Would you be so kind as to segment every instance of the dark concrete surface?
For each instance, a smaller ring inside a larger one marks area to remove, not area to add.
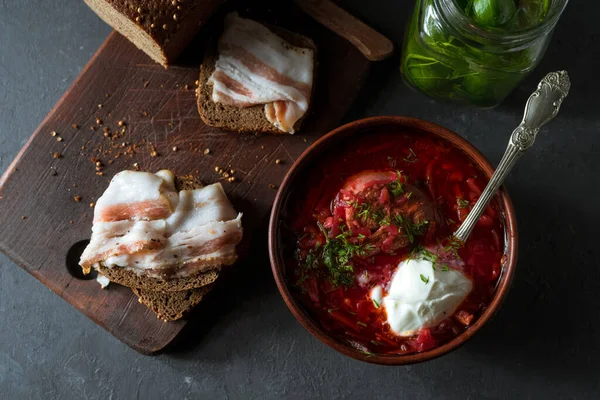
[[[348,117],[393,114],[421,117],[443,125],[470,139],[494,164],[499,161],[511,130],[519,123],[525,99],[545,72],[567,68],[574,84],[557,120],[541,132],[535,145],[517,166],[507,183],[517,212],[520,236],[520,258],[513,288],[500,312],[477,336],[458,351],[425,364],[406,367],[385,367],[366,364],[344,357],[314,339],[294,320],[281,299],[264,262],[253,266],[265,279],[261,289],[239,299],[239,306],[226,311],[210,325],[188,334],[194,345],[152,358],[140,355],[111,336],[0,254],[0,399],[84,398],[89,399],[281,398],[510,399],[585,399],[600,398],[600,323],[599,300],[600,288],[599,203],[600,141],[598,112],[600,37],[600,2],[573,1],[561,20],[547,54],[540,66],[504,104],[495,110],[478,111],[435,102],[408,90],[401,80],[396,59],[380,66],[376,79]],[[80,0],[0,0],[0,171],[4,171],[30,135],[85,65],[110,31]],[[367,2],[356,0],[344,2],[399,44],[413,1],[384,0]]]

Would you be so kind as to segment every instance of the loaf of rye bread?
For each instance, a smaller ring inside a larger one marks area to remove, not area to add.
[[[134,271],[123,268],[128,266],[114,267],[104,267],[101,262],[96,268],[101,275],[103,275],[112,282],[135,289],[141,289],[153,291],[168,292],[177,292],[202,287],[213,283],[218,277],[222,265],[231,265],[236,261],[237,255],[219,259],[218,262],[207,262],[205,266],[197,273],[188,277],[172,278],[168,276],[162,277],[153,277],[145,275],[139,275]],[[177,190],[194,190],[202,187],[201,182],[197,180],[194,176],[189,175],[176,177],[175,182]]]
[[[215,37],[207,48],[203,62],[200,69],[199,86],[197,90],[197,103],[200,116],[205,124],[227,130],[239,132],[287,134],[267,120],[264,111],[264,105],[258,105],[247,107],[238,107],[212,102],[212,96],[213,86],[207,82],[215,69],[215,64],[218,58],[217,46],[219,37]],[[312,91],[314,94],[317,61],[316,61],[317,49],[313,41],[309,38],[289,31],[278,26],[266,25],[271,31],[295,47],[312,49],[314,54],[313,75],[313,86]],[[294,130],[298,132],[302,123],[308,114],[308,112],[294,124]]]
[[[135,45],[153,59],[165,67],[173,63],[199,31],[207,20],[219,7],[224,0],[92,0],[84,0],[87,5],[104,21],[131,41]]]

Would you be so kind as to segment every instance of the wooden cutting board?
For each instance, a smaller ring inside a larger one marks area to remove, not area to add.
[[[219,181],[222,177],[214,171],[216,166],[234,170],[238,183],[222,182],[236,209],[244,213],[243,223],[246,243],[254,236],[267,234],[258,228],[269,213],[278,185],[291,164],[313,141],[338,125],[364,83],[370,63],[354,46],[286,2],[263,2],[259,8],[243,7],[245,14],[311,37],[318,46],[317,85],[311,114],[306,121],[302,132],[296,135],[258,136],[226,132],[204,125],[197,113],[195,90],[203,46],[211,32],[209,25],[182,57],[180,62],[167,70],[156,64],[118,33],[110,35],[62,98],[37,129],[0,180],[0,250],[56,293],[126,344],[143,353],[154,353],[166,347],[184,327],[188,321],[163,322],[138,301],[129,289],[114,284],[102,291],[96,281],[83,277],[76,264],[91,232],[93,209],[89,206],[103,193],[114,173],[137,166],[141,170],[154,172],[168,167],[178,175],[195,174],[205,183]],[[101,171],[96,170],[95,157],[102,163]]]

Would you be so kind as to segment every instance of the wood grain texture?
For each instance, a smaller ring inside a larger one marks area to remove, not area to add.
[[[276,191],[268,186],[279,184],[292,162],[316,139],[337,125],[357,95],[371,65],[355,47],[297,10],[289,12],[290,4],[266,3],[259,9],[240,8],[247,15],[311,37],[319,48],[316,92],[311,114],[306,121],[302,132],[293,136],[260,136],[235,134],[204,125],[198,115],[194,90],[204,43],[210,34],[210,26],[193,42],[177,64],[167,70],[152,61],[119,34],[111,34],[66,93],[34,133],[0,180],[0,250],[56,293],[129,346],[141,352],[150,354],[161,350],[172,341],[185,325],[186,321],[164,323],[138,301],[129,289],[114,284],[103,291],[94,280],[81,280],[69,273],[66,263],[67,253],[77,243],[90,238],[93,210],[89,205],[102,194],[114,174],[138,163],[140,170],[151,171],[170,168],[178,175],[195,174],[205,183],[213,183],[221,178],[214,170],[216,165],[235,169],[239,183],[224,182],[224,188],[238,211],[244,212],[245,243],[254,236],[267,234],[256,230],[269,213]],[[102,135],[104,126],[115,132],[121,119],[126,122],[126,133],[118,140],[128,145],[145,140],[132,154],[115,157],[117,149],[112,149],[112,156],[98,155],[95,149],[113,143]],[[103,176],[97,176],[92,156],[98,157],[104,163]],[[62,141],[50,134],[55,130]],[[61,153],[60,159],[52,157],[55,152]],[[79,202],[74,201],[74,196],[82,196]],[[203,149],[211,149],[207,156]],[[153,148],[159,155],[152,156]],[[95,123],[98,117],[103,125]]]

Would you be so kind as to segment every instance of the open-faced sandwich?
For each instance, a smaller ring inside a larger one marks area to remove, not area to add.
[[[201,118],[208,125],[240,132],[271,133],[293,133],[298,131],[303,120],[309,109],[314,80],[316,61],[315,57],[316,47],[311,39],[278,27],[267,27],[253,20],[243,18],[234,12],[225,17],[223,32],[217,42],[209,46],[201,67],[198,92],[198,107]]]
[[[236,246],[242,239],[241,215],[236,212],[226,196],[220,183],[203,187],[191,177],[176,178],[171,171],[163,170],[155,174],[136,171],[123,171],[114,176],[105,192],[97,201],[94,216],[91,241],[82,254],[80,264],[85,274],[93,269],[108,280],[131,288],[141,301],[162,319],[171,320],[181,318],[184,313],[199,303],[218,277],[222,266],[233,264],[237,260]]]

